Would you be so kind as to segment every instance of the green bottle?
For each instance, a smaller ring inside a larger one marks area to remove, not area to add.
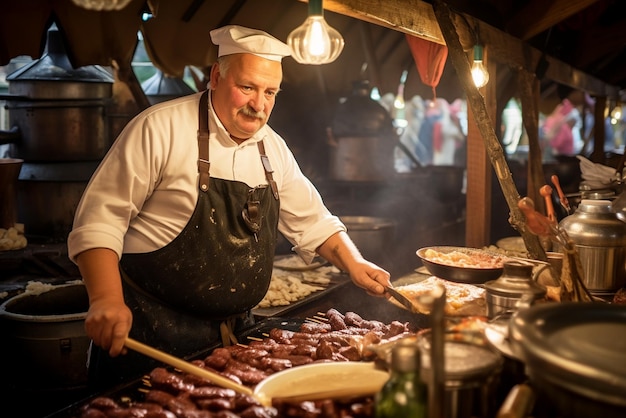
[[[391,355],[391,364],[390,377],[381,390],[375,397],[375,418],[428,418],[428,390],[427,385],[420,379],[420,353],[419,348],[413,345],[399,345],[393,348]]]

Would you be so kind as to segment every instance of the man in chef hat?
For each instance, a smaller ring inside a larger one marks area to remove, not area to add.
[[[325,207],[317,190],[303,174],[284,140],[267,125],[282,79],[282,59],[292,53],[287,45],[263,31],[233,25],[210,31],[212,41],[219,47],[217,63],[211,68],[209,90],[155,105],[135,117],[123,130],[93,176],[77,208],[73,229],[68,238],[69,257],[78,264],[89,294],[90,306],[85,322],[86,331],[95,346],[91,370],[106,370],[123,379],[146,372],[148,366],[134,353],[119,357],[129,336],[178,356],[187,356],[220,341],[226,345],[236,342],[233,331],[251,322],[250,310],[263,299],[271,280],[277,229],[291,242],[294,251],[309,264],[317,254],[349,274],[354,283],[373,295],[384,295],[384,286],[389,284],[389,273],[364,259],[346,233],[345,225]]]

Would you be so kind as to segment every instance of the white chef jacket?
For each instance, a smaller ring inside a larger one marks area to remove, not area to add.
[[[199,99],[201,92],[152,106],[132,119],[118,137],[90,180],[76,210],[73,228],[68,237],[68,251],[70,259],[74,261],[79,253],[92,248],[107,248],[116,252],[120,258],[123,253],[146,253],[162,248],[176,238],[186,225],[194,210],[198,195],[198,143],[197,139]],[[307,263],[316,255],[315,249],[334,233],[346,229],[341,221],[326,208],[317,190],[301,171],[293,155],[282,138],[266,124],[251,138],[238,145],[231,138],[209,104],[209,145],[210,173],[211,177],[240,181],[252,187],[267,183],[257,146],[258,141],[263,140],[280,196],[279,231],[294,245],[294,249]]]

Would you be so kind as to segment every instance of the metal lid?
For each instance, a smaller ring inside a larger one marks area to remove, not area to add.
[[[502,365],[503,360],[501,354],[494,348],[487,343],[483,336],[479,337],[468,333],[446,333],[444,347],[444,363],[446,383],[446,387],[461,387],[479,383],[498,372]],[[432,367],[431,362],[431,333],[427,332],[420,335],[418,342],[422,356],[422,362],[421,366],[425,380],[429,379]]]
[[[486,282],[484,285],[487,292],[491,294],[518,299],[522,298],[523,295],[528,294],[532,295],[534,300],[544,297],[546,293],[546,288],[536,282],[532,279],[533,265],[517,261],[509,261],[504,263],[503,273],[498,279]]]
[[[353,93],[337,106],[332,123],[332,133],[336,138],[343,137],[360,137],[381,136],[385,137],[395,135],[393,120],[385,108],[379,103],[369,97],[369,84],[367,80],[359,80],[353,84]]]
[[[180,78],[166,76],[162,71],[158,70],[153,76],[144,81],[141,85],[144,92],[150,101],[151,105],[162,101],[195,93],[195,91]]]
[[[47,43],[44,54],[41,58],[22,67],[7,76],[6,79],[9,83],[9,90],[10,94],[23,95],[32,98],[38,98],[37,89],[30,87],[27,91],[19,85],[23,84],[32,84],[36,82],[44,82],[48,81],[72,83],[104,83],[112,86],[114,79],[108,71],[100,66],[96,65],[74,68],[69,59],[60,33],[54,25],[47,33]],[[55,96],[50,98],[59,98]]]
[[[518,313],[510,325],[511,346],[516,355],[524,361],[531,377],[536,375],[561,387],[586,397],[616,405],[626,406],[626,363],[623,356],[626,351],[626,306],[599,303],[561,302],[536,305]]]
[[[587,200],[582,200],[575,213],[564,218],[559,225],[562,229],[566,231],[575,244],[599,247],[621,247],[626,246],[626,223],[622,222],[612,210],[612,202],[604,200]]]

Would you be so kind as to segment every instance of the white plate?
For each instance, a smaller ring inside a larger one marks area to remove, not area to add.
[[[300,397],[299,401],[335,398],[339,397],[362,396],[372,395],[379,392],[389,377],[388,372],[376,368],[373,362],[330,362],[312,364],[291,368],[274,374],[260,382],[253,391],[260,397],[269,398]]]

